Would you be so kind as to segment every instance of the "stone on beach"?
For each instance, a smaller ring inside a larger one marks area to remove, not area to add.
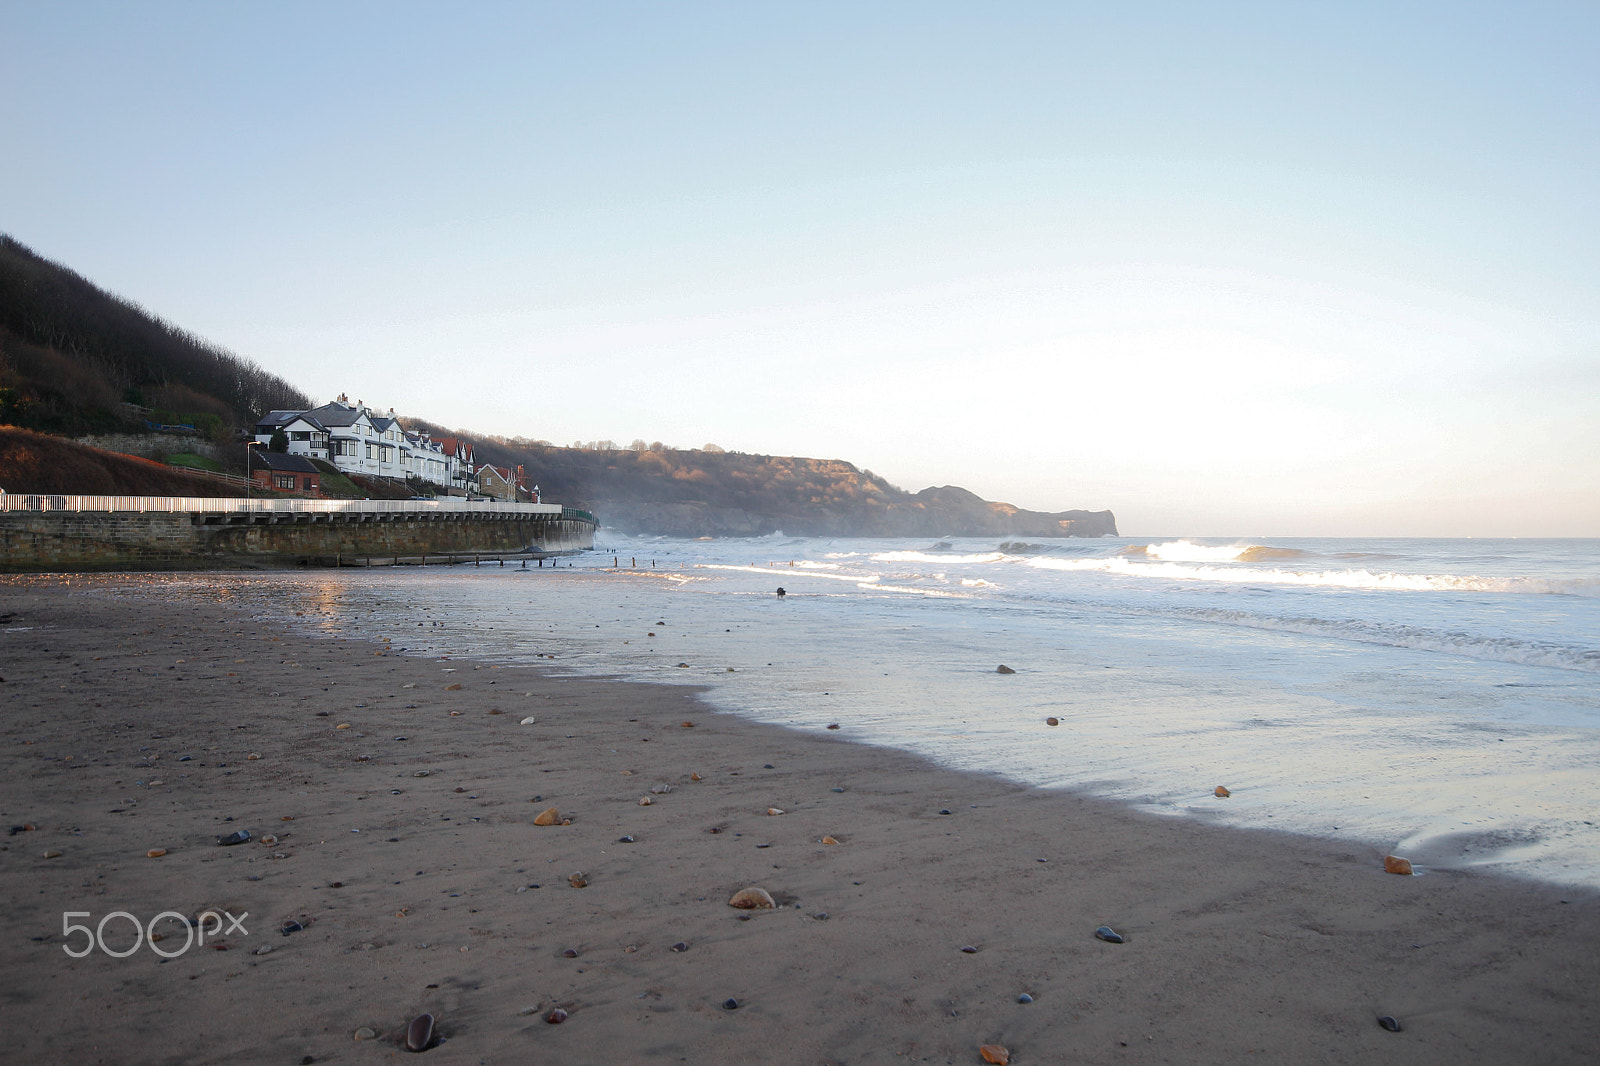
[[[417,1052],[425,1050],[432,1044],[435,1033],[435,1020],[432,1014],[424,1013],[413,1020],[408,1027],[405,1042],[405,1046],[408,1051]]]
[[[1231,791],[1224,786],[1218,785],[1214,790],[1214,795],[1219,798],[1226,798],[1231,795]]]
[[[1384,860],[1384,868],[1386,872],[1399,875],[1412,875],[1414,871],[1409,860],[1391,855],[1387,855]]]
[[[1059,718],[1051,716],[1046,718],[1046,724],[1050,726],[1055,726],[1059,725]]]
[[[766,810],[766,814],[770,816],[778,816],[787,813],[783,810],[775,807],[770,807]]]
[[[538,826],[550,826],[560,824],[560,815],[557,807],[549,807],[534,818],[534,824]]]
[[[837,845],[840,843],[837,839],[830,835],[831,836],[824,836],[820,842],[825,845]]]
[[[1010,1061],[1010,1052],[1003,1045],[981,1045],[979,1050],[984,1062],[1001,1066],[1006,1066]]]
[[[649,795],[641,798],[637,801],[637,805],[642,806],[648,806],[653,804],[654,801]]]
[[[528,716],[521,719],[520,724],[525,725],[535,724],[537,720],[535,716]]]
[[[152,858],[158,858],[167,855],[167,850],[163,848],[155,848],[147,851],[147,857]]]
[[[581,873],[574,873],[567,878],[572,887],[577,888],[582,888],[588,886],[588,879]]]
[[[445,686],[445,691],[456,691],[461,689],[462,687],[461,683],[452,683],[452,684]]]
[[[1017,671],[1001,663],[996,669],[995,673],[1002,674],[1013,674]]]
[[[737,892],[729,899],[729,906],[739,909],[749,910],[756,909],[773,909],[776,905],[774,899],[766,890],[759,887],[748,887]]]

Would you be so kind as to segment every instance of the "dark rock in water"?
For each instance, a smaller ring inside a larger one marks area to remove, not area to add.
[[[1004,664],[1000,664],[996,669],[996,674],[1016,674],[1015,670],[1009,667]]]
[[[435,1035],[435,1020],[432,1014],[424,1013],[413,1020],[408,1027],[405,1040],[405,1046],[408,1051],[419,1052],[427,1049],[433,1043]]]
[[[229,846],[241,844],[247,842],[251,839],[251,833],[247,830],[238,830],[227,835],[218,837],[218,846]]]
[[[1404,1029],[1399,1020],[1392,1016],[1379,1016],[1377,1021],[1381,1028],[1391,1032],[1399,1032]]]
[[[1125,942],[1124,937],[1109,926],[1103,926],[1096,929],[1094,935],[1101,940],[1111,943],[1120,944]]]
[[[723,1002],[722,1005],[723,1009],[731,1011],[738,1009],[739,1005],[740,1005],[736,999],[730,997]]]

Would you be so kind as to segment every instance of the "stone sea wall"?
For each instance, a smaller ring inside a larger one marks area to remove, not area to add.
[[[446,514],[200,514],[157,512],[0,511],[0,572],[223,568],[235,566],[357,565],[427,555],[520,553],[529,550],[551,554],[592,548],[594,524],[583,519],[557,515]]]

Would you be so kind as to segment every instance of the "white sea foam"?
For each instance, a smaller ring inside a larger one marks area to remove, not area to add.
[[[1538,577],[1419,574],[1392,572],[1378,572],[1362,569],[1297,571],[1277,568],[1188,565],[1173,562],[1143,563],[1120,557],[1083,559],[1031,558],[1025,564],[1039,569],[1069,571],[1097,571],[1121,576],[1196,581],[1402,591],[1453,591],[1600,596],[1600,579],[1551,579]]]
[[[875,553],[870,557],[877,562],[917,562],[941,565],[968,564],[976,564],[996,562],[1006,558],[1004,553],[996,552],[968,555],[940,553],[931,553],[919,551],[892,551]]]

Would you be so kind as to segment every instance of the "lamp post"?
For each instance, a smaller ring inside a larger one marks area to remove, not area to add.
[[[259,441],[251,440],[246,443],[246,453],[245,457],[246,461],[246,498],[253,498],[253,485],[251,471],[251,463],[252,449],[259,445]]]

